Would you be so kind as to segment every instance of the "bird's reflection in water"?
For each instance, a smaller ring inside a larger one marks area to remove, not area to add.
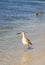
[[[32,54],[32,52],[28,51],[24,53],[21,59],[21,65],[28,65],[28,62],[31,62]]]

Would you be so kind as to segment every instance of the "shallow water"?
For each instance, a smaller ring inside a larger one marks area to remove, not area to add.
[[[1,11],[0,14],[1,12],[0,17],[0,65],[38,65],[36,64],[40,65],[43,64],[44,65],[45,63],[44,59],[45,61],[45,51],[44,53],[45,49],[45,7],[44,9],[45,5],[45,2],[43,1],[32,1],[30,2],[29,0],[27,1],[22,1],[24,2],[19,1],[19,2],[16,0],[16,5],[14,1],[9,1],[11,2],[7,1],[9,2],[3,1],[5,2],[1,1],[0,4],[1,5],[3,6],[0,6]],[[31,41],[33,45],[32,45],[30,49],[27,49],[26,45],[25,47],[25,49],[21,41],[21,37],[23,37],[21,35],[17,35],[18,32],[22,31],[22,30],[26,32],[26,34]],[[37,16],[35,15],[35,11],[38,10],[39,10],[39,9],[43,11],[44,13],[44,14]],[[18,4],[21,2],[23,4]],[[13,9],[11,11],[11,8],[15,8]],[[9,5],[8,6],[8,7],[5,6]],[[5,9],[6,7],[6,11]],[[10,9],[7,9],[8,8]]]
[[[8,32],[6,31],[6,32],[1,33],[1,35],[0,35],[0,63],[1,65],[15,65],[16,64],[16,65],[28,65],[29,64],[29,65],[31,64],[32,65],[34,64],[35,65],[35,61],[37,63],[37,62],[40,63],[38,62],[38,59],[40,60],[39,58],[42,57],[45,58],[45,52],[44,52],[44,49],[45,49],[45,23],[41,23],[39,22],[39,23],[30,23],[30,20],[25,21],[25,24],[18,27],[17,28],[13,28],[14,29],[8,30]],[[32,49],[27,49],[27,47],[25,49],[21,41],[21,35],[17,35],[18,32],[20,32],[21,30],[24,30],[31,41],[33,45],[32,45]],[[32,20],[35,21],[35,19]],[[44,60],[41,60],[40,62]],[[7,30],[6,28],[5,30]],[[34,58],[36,59],[34,60]],[[40,55],[42,55],[40,56]],[[24,22],[24,21],[23,22]],[[43,56],[44,56],[44,57]],[[41,58],[42,59],[42,58]]]

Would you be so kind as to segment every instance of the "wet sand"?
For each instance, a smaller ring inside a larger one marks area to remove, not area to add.
[[[0,44],[1,42],[0,47],[0,65],[45,65],[45,23],[30,23],[30,21],[27,22],[27,23],[18,28],[14,28],[14,30],[12,30],[12,31],[7,33],[5,36],[1,37],[0,38]],[[18,32],[22,30],[25,30],[28,37],[31,41],[33,45],[32,45],[30,49],[26,49],[28,48],[25,46],[25,49],[21,41],[21,35],[16,35],[17,33]],[[35,21],[35,20],[34,19],[34,21]],[[28,25],[27,26],[27,24],[28,24]]]

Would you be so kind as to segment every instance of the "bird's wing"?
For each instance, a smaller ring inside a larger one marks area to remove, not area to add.
[[[32,45],[31,41],[27,38],[27,40],[26,41],[30,44]]]

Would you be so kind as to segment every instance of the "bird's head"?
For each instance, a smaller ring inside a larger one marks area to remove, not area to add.
[[[16,34],[22,34],[22,35],[26,33],[23,31],[20,32]]]

